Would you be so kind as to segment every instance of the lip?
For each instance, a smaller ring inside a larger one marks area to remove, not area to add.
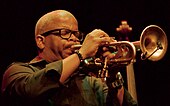
[[[75,51],[70,48],[72,47],[65,49],[65,53],[67,53],[69,55],[73,54],[74,52]]]
[[[81,44],[74,44],[76,43],[72,44],[74,43],[67,45],[65,48],[65,52],[70,55],[74,53],[75,51],[76,50],[77,50],[81,47],[79,45]],[[76,45],[76,46],[75,47],[75,45]],[[78,46],[77,47],[77,45],[78,45]]]

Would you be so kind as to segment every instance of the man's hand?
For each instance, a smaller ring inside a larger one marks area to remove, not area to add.
[[[95,55],[97,52],[100,46],[102,46],[112,41],[111,40],[111,39],[108,34],[103,31],[99,29],[96,29],[94,30],[88,34],[87,34],[83,43],[82,42],[82,46],[79,50],[79,51],[82,55],[84,59],[86,58],[95,56]]]

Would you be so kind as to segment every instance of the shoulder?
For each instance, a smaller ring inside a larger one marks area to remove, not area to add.
[[[4,76],[9,76],[10,78],[10,76],[24,72],[30,72],[30,70],[33,70],[29,68],[29,64],[28,63],[20,62],[14,62],[10,64],[7,68],[4,73]]]
[[[7,68],[7,70],[11,70],[21,68],[28,67],[30,65],[28,63],[20,62],[14,62],[10,64]]]
[[[3,74],[2,87],[2,92],[4,92],[7,86],[12,82],[18,78],[24,75],[26,74],[24,73],[31,73],[31,71],[27,66],[26,68],[27,64],[28,63],[17,62],[13,62],[15,63],[10,64],[7,68]]]
[[[9,67],[14,66],[28,66],[29,64],[30,63],[22,62],[14,62],[10,64]]]

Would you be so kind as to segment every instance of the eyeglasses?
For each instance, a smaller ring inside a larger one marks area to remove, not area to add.
[[[55,34],[53,35],[59,36],[64,39],[68,40],[71,36],[73,34],[77,39],[78,37],[79,41],[82,41],[83,39],[84,34],[83,33],[79,31],[75,31],[67,29],[63,29],[65,28],[61,29],[56,29],[48,31],[40,35],[45,36],[47,36],[51,34]]]

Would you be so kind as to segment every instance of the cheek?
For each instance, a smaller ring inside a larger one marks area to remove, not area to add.
[[[60,40],[56,38],[52,37],[46,40],[46,46],[52,50],[52,51],[56,53],[62,50],[62,44],[61,40]]]
[[[59,55],[62,55],[62,58],[64,54],[65,56],[65,51],[67,47],[66,48],[67,45],[65,41],[61,40],[56,40],[55,43],[54,41],[52,45],[54,50],[53,50],[55,53],[59,53]]]
[[[63,58],[65,58],[72,54],[72,52],[70,48],[70,44],[66,41],[63,41],[61,46],[63,47],[60,48],[61,52],[60,52]]]
[[[59,39],[58,41],[54,41],[52,45],[55,52],[62,52],[63,48],[63,44]]]

